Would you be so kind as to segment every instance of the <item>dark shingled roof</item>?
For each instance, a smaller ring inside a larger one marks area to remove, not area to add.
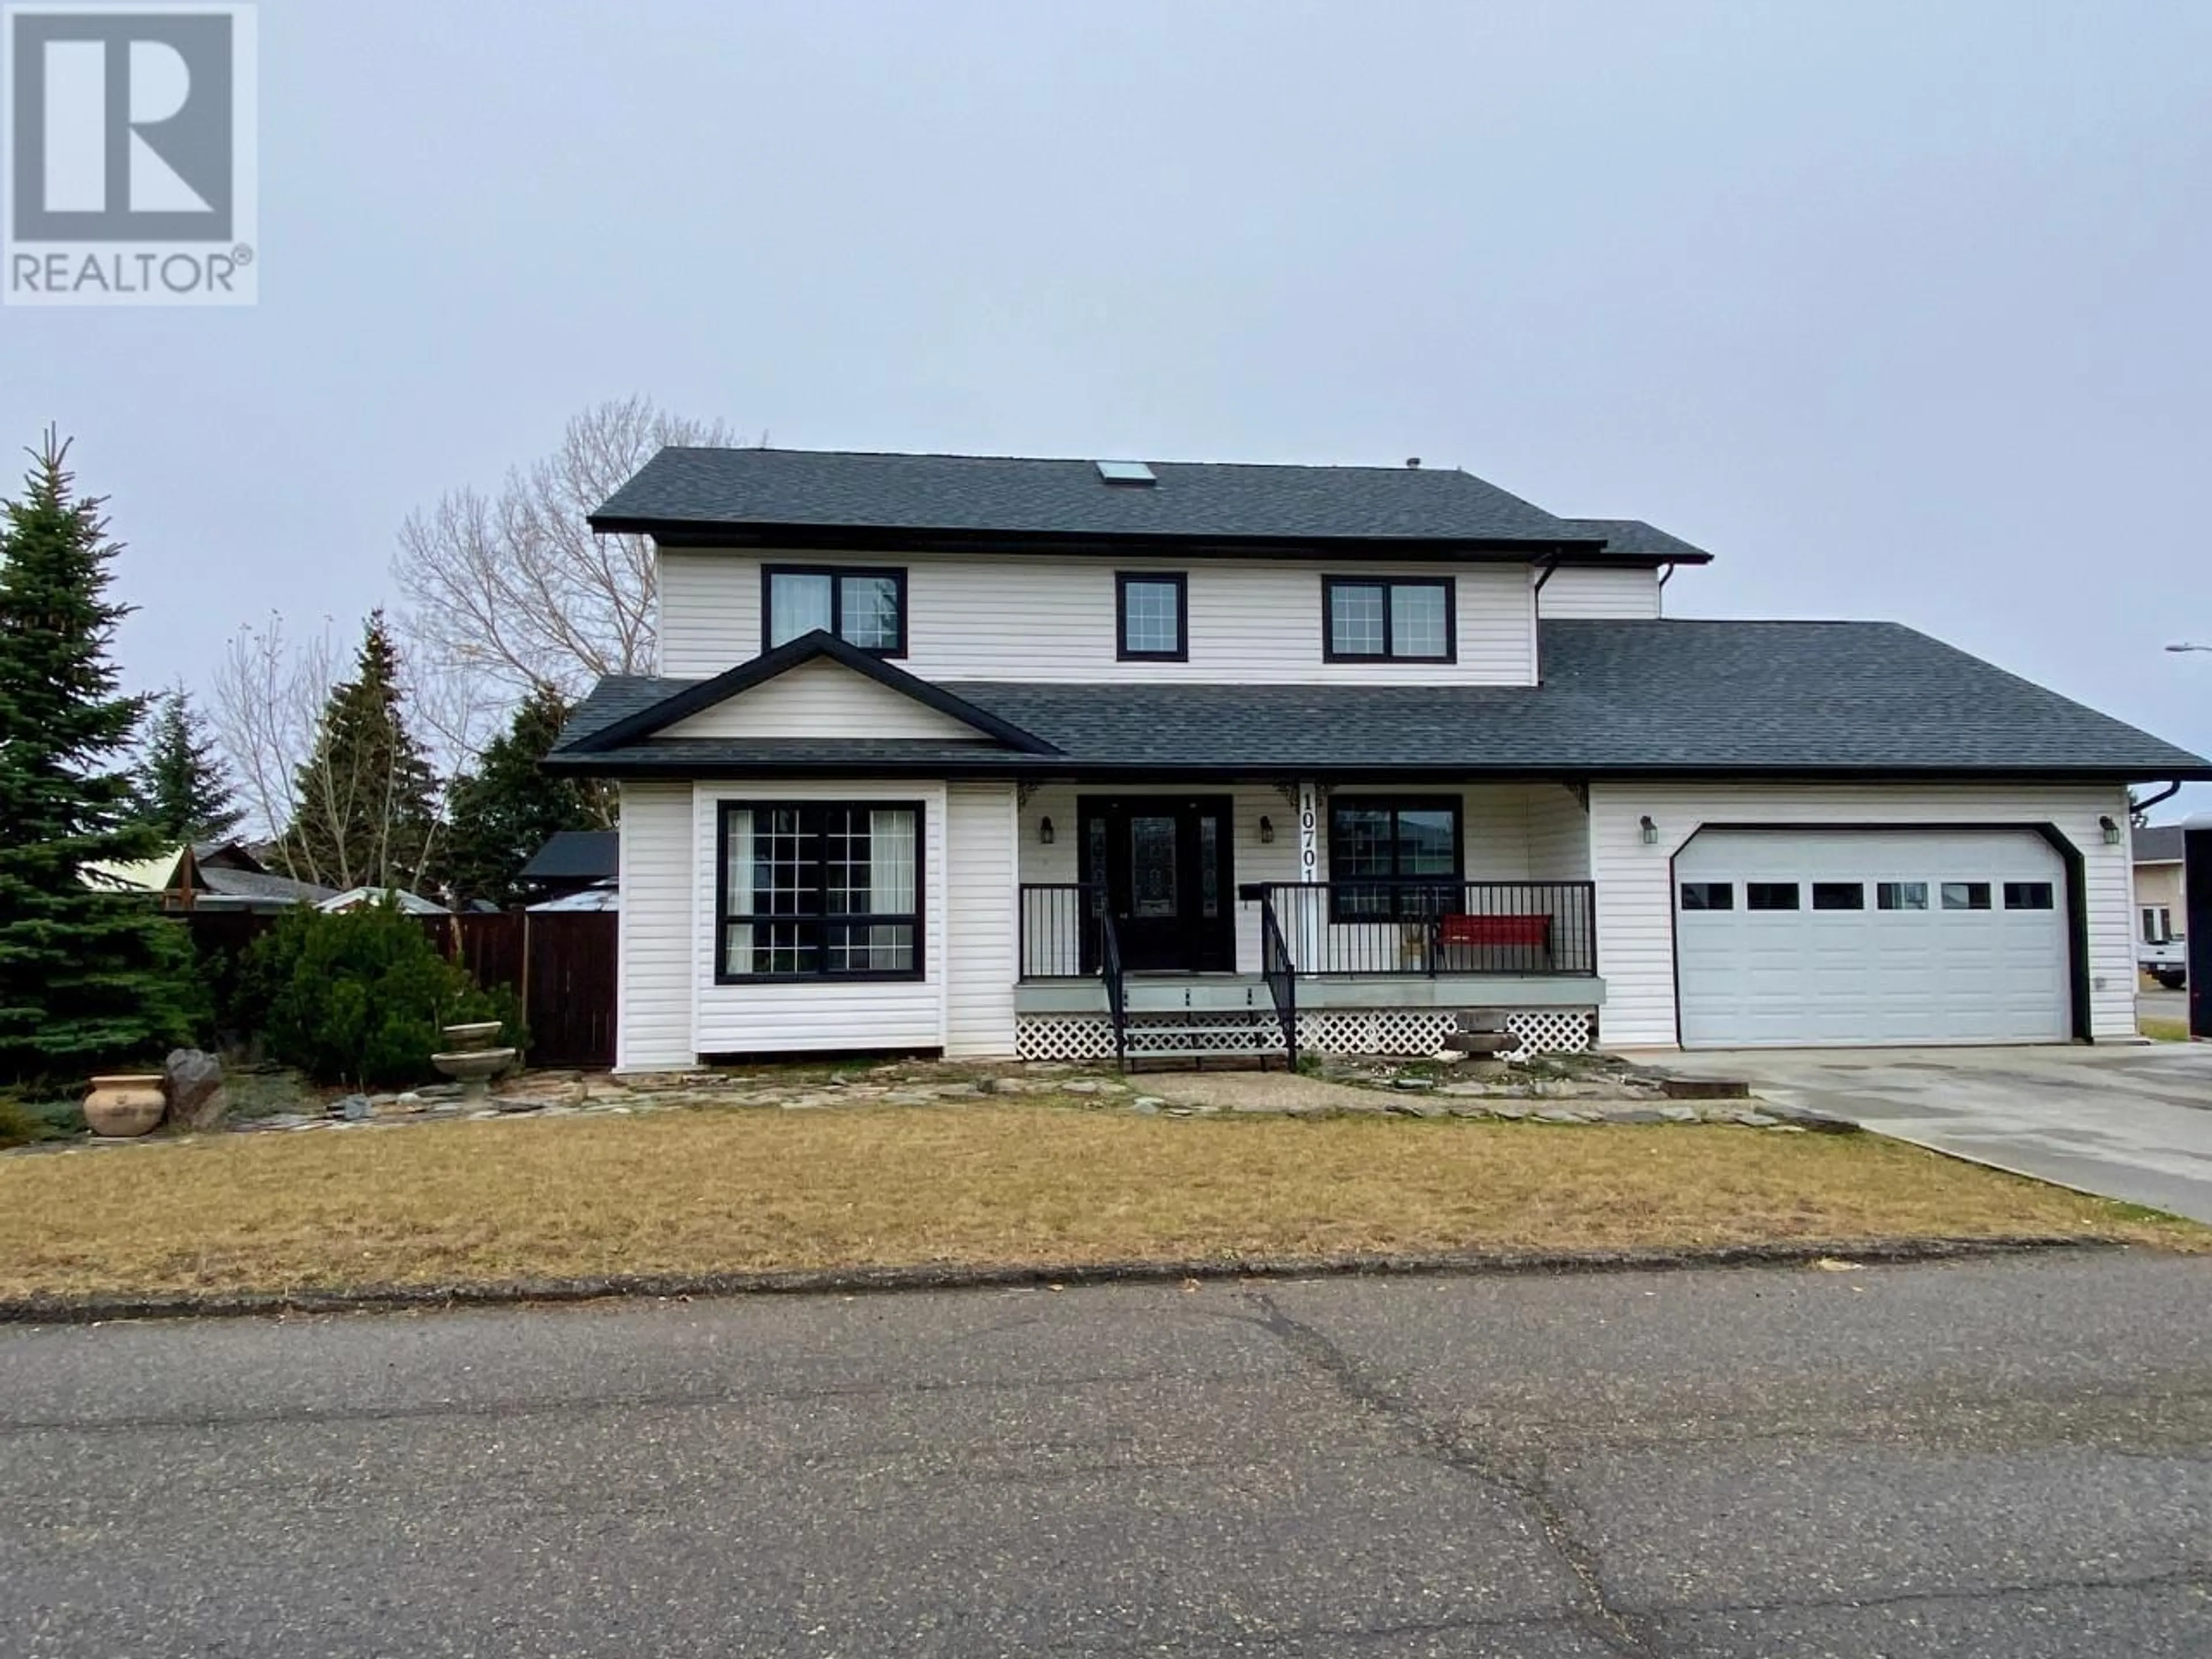
[[[1155,484],[1108,483],[1093,460],[720,448],[665,447],[591,517],[594,529],[695,534],[712,527],[839,529],[1066,538],[1157,538],[1262,542],[1583,543],[1582,553],[1597,556],[1605,533],[1576,526],[1473,475],[1452,469],[1151,462]],[[1698,550],[1677,543],[1682,558],[1705,559]]]
[[[1580,534],[1604,538],[1607,552],[1626,557],[1685,563],[1708,563],[1712,556],[1709,552],[1639,520],[1577,518],[1563,520]]]
[[[613,878],[617,873],[619,834],[614,830],[566,830],[554,832],[519,872],[522,879],[553,881],[591,881]]]
[[[1926,775],[2121,779],[2212,778],[2212,763],[1900,625],[1867,623],[1569,620],[1541,623],[1542,685],[1535,687],[1172,684],[955,683],[944,687],[1063,752],[1033,756],[988,743],[902,744],[856,739],[639,739],[604,753],[555,754],[550,763],[562,769],[706,774],[849,769],[866,765],[1011,775],[1229,773],[1249,776],[1410,773],[1480,775]],[[564,746],[686,690],[696,681],[605,680],[571,720]]]
[[[2180,861],[2184,856],[2184,835],[2183,825],[2136,827],[2131,836],[2133,861],[2137,864]]]

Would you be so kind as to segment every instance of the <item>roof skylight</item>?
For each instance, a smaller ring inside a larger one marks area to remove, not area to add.
[[[1156,476],[1146,464],[1135,461],[1100,460],[1095,463],[1103,480],[1110,484],[1152,485],[1157,483]]]

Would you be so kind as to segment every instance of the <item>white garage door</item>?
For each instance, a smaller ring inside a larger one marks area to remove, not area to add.
[[[2056,850],[2033,831],[1786,831],[1705,830],[1694,836],[1675,860],[1676,936],[1681,1040],[1685,1046],[1840,1045],[2066,1041],[2072,1030],[2063,868]]]

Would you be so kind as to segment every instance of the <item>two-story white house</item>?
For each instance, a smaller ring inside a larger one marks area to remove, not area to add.
[[[2127,785],[2212,776],[2211,763],[1902,627],[1887,623],[1679,621],[1662,617],[1668,581],[1711,556],[1642,522],[1560,518],[1462,471],[670,448],[593,516],[597,530],[649,534],[658,548],[659,675],[602,683],[545,763],[621,785],[619,1065],[653,1070],[719,1055],[881,1049],[1035,1058],[1232,1050],[1431,1051],[1463,1007],[1505,1009],[1531,1048],[2114,1040],[2135,1036]]]

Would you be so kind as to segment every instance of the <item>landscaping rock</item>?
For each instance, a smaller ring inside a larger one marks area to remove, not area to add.
[[[1496,1101],[1486,1108],[1490,1115],[1501,1120],[1510,1121],[1519,1121],[1528,1119],[1532,1109],[1511,1101]]]
[[[1582,1112],[1559,1108],[1547,1108],[1534,1113],[1535,1121],[1554,1124],[1586,1124],[1592,1120]]]
[[[1778,1119],[1761,1111],[1753,1110],[1744,1110],[1735,1114],[1735,1121],[1746,1127],[1773,1127],[1778,1122]]]
[[[371,1103],[366,1095],[356,1093],[343,1097],[330,1106],[327,1114],[330,1117],[352,1121],[363,1121],[372,1115]]]
[[[1434,1079],[1425,1077],[1401,1075],[1392,1079],[1393,1086],[1401,1089],[1416,1091],[1433,1090],[1437,1085]]]
[[[1695,1106],[1678,1105],[1670,1105],[1658,1109],[1660,1116],[1668,1121],[1678,1123],[1696,1123],[1699,1119],[1699,1111]]]
[[[1139,1097],[1132,1104],[1132,1111],[1145,1115],[1158,1115],[1167,1103],[1159,1098],[1152,1097]]]
[[[1606,1121],[1622,1124],[1657,1124],[1669,1121],[1662,1110],[1645,1107],[1622,1107],[1606,1109],[1603,1115]]]
[[[197,1049],[179,1048],[170,1052],[165,1062],[163,1088],[167,1101],[167,1115],[171,1125],[188,1132],[210,1131],[222,1126],[230,1105],[222,1064],[216,1056]]]

